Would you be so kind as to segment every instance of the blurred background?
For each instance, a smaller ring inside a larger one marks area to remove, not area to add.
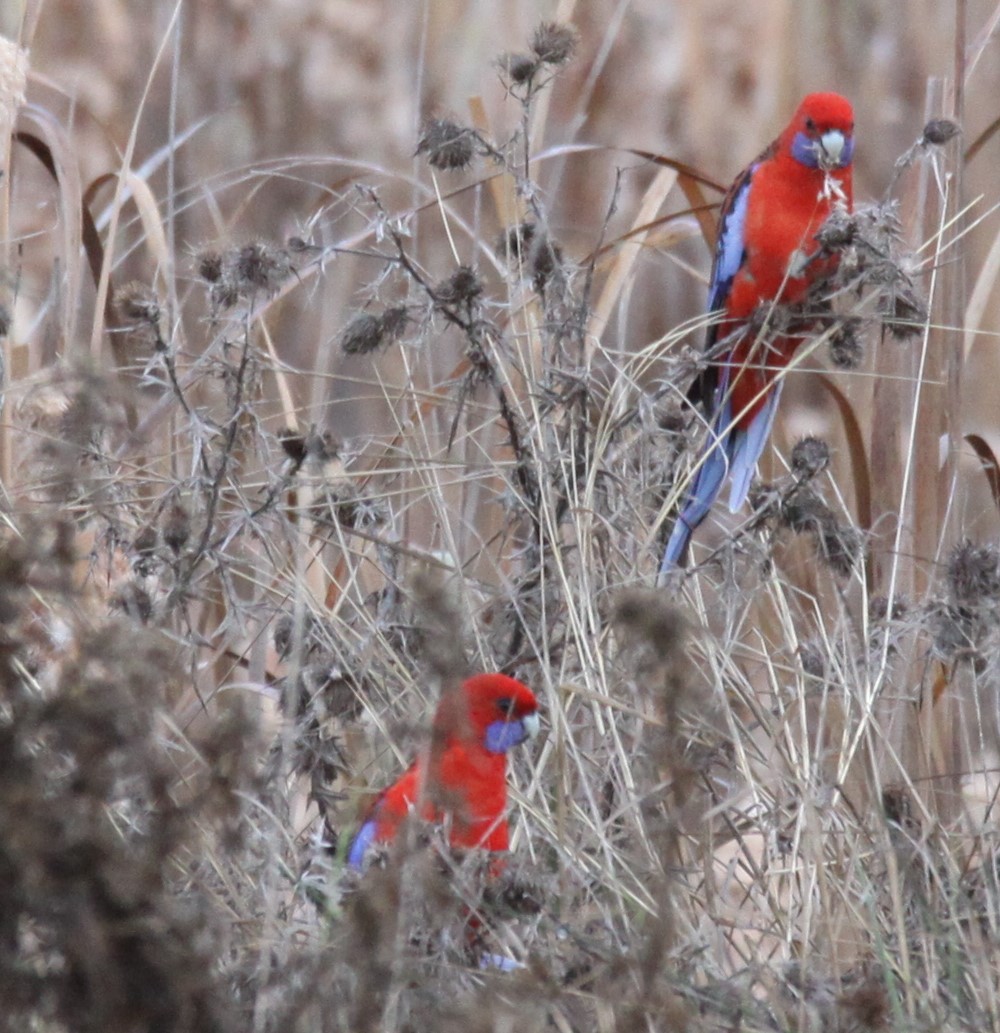
[[[804,92],[825,88],[846,93],[858,111],[857,198],[881,196],[897,158],[921,134],[930,80],[954,76],[956,14],[952,4],[928,0],[762,0],[754,5],[727,0],[592,0],[557,4],[509,0],[434,0],[406,3],[371,0],[90,0],[45,0],[31,44],[31,99],[60,109],[70,128],[85,185],[116,166],[134,128],[135,168],[154,158],[170,140],[192,134],[177,150],[173,186],[194,196],[179,214],[178,237],[189,245],[219,236],[284,238],[302,230],[346,160],[386,173],[396,203],[405,203],[406,177],[416,173],[415,145],[422,119],[436,115],[469,122],[469,97],[481,96],[498,140],[517,129],[520,108],[506,96],[492,63],[503,53],[520,50],[541,18],[571,21],[579,33],[579,54],[555,81],[543,138],[532,141],[534,152],[577,143],[655,151],[690,163],[723,185],[771,139]],[[616,168],[642,165],[629,155],[608,153],[548,161],[535,170],[555,233],[571,258],[582,259],[593,247],[611,203]],[[708,250],[695,244],[680,251],[698,277],[648,253],[629,312],[630,341],[646,343],[701,309]],[[967,6],[967,44],[977,59],[969,69],[964,108],[966,146],[997,117],[1000,76],[993,0],[972,0]],[[1000,141],[992,139],[966,171],[966,198],[992,191]],[[627,226],[652,173],[641,168],[623,177],[612,229]],[[286,174],[254,179],[255,162],[294,158],[326,162],[308,176],[290,164]],[[329,338],[331,326],[303,327],[297,312],[296,360],[310,361],[303,336]],[[366,270],[339,279],[332,308],[348,306]],[[993,236],[991,225],[968,239],[968,257],[975,269]],[[4,4],[0,29],[16,36],[24,3]],[[163,160],[150,180],[159,198],[167,192]]]

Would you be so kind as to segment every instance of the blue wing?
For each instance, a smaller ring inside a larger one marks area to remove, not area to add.
[[[745,229],[752,179],[760,162],[755,162],[744,170],[736,180],[724,199],[720,212],[719,231],[714,255],[709,287],[708,308],[710,312],[723,308],[733,281],[745,258]]]
[[[687,395],[691,402],[704,408],[711,422],[709,435],[701,454],[700,465],[671,533],[660,567],[661,576],[681,562],[692,533],[709,513],[729,472],[733,470],[734,480],[730,502],[735,511],[744,500],[774,416],[776,398],[770,399],[758,419],[765,417],[757,434],[757,419],[747,433],[731,428],[732,414],[728,397],[729,367],[712,361],[718,334],[718,321],[713,321],[708,327],[705,346],[710,362],[698,376]],[[772,145],[738,175],[723,201],[709,285],[708,308],[711,313],[724,309],[735,277],[746,260],[746,223],[754,175],[759,165],[773,154],[776,144]]]
[[[351,843],[347,857],[347,864],[354,869],[362,869],[368,851],[374,840],[376,832],[376,823],[374,818],[370,818],[362,824]]]

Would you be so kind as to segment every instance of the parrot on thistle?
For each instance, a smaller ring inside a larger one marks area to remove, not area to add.
[[[728,474],[731,480],[729,508],[735,513],[745,502],[758,461],[770,435],[783,384],[780,371],[789,363],[811,325],[806,315],[784,333],[753,326],[764,306],[800,304],[813,286],[834,273],[838,256],[822,251],[815,236],[836,206],[852,210],[853,110],[848,100],[832,92],[806,95],[783,133],[737,177],[723,201],[710,280],[708,309],[720,315],[708,328],[706,344],[709,364],[693,384],[689,398],[704,408],[711,427],[695,476],[671,533],[660,568],[661,576],[681,562],[693,531],[707,516]]]
[[[411,813],[437,824],[450,819],[449,841],[452,848],[477,848],[500,853],[508,850],[506,751],[538,733],[538,700],[528,687],[507,675],[488,673],[471,676],[458,687],[444,693],[434,716],[430,747],[395,782],[375,799],[347,851],[347,864],[354,869],[363,869],[375,845],[392,843]]]

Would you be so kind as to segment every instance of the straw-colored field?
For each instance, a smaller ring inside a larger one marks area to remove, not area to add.
[[[0,1028],[13,1030],[286,1031],[946,1031],[1000,1029],[1000,823],[1000,549],[1000,7],[992,0],[631,0],[411,0],[6,0],[0,12],[0,342],[3,362],[0,467]],[[822,302],[832,304],[788,367],[778,419],[747,506],[732,516],[721,503],[696,533],[691,564],[657,583],[658,559],[699,457],[706,429],[684,398],[703,361],[706,287],[721,193],[814,89],[842,92],[856,108],[855,217]],[[446,850],[441,830],[417,824],[361,878],[344,861],[366,800],[428,746],[437,699],[475,670],[512,673],[542,700],[543,734],[510,754],[512,852],[504,869]]]

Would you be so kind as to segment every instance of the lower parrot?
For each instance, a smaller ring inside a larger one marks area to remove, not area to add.
[[[437,824],[450,819],[449,843],[454,847],[504,852],[508,849],[506,751],[538,733],[538,699],[526,685],[504,674],[488,673],[471,676],[458,687],[444,693],[435,713],[429,750],[417,760],[375,800],[348,848],[347,863],[355,869],[363,868],[374,846],[393,842],[410,813]]]

